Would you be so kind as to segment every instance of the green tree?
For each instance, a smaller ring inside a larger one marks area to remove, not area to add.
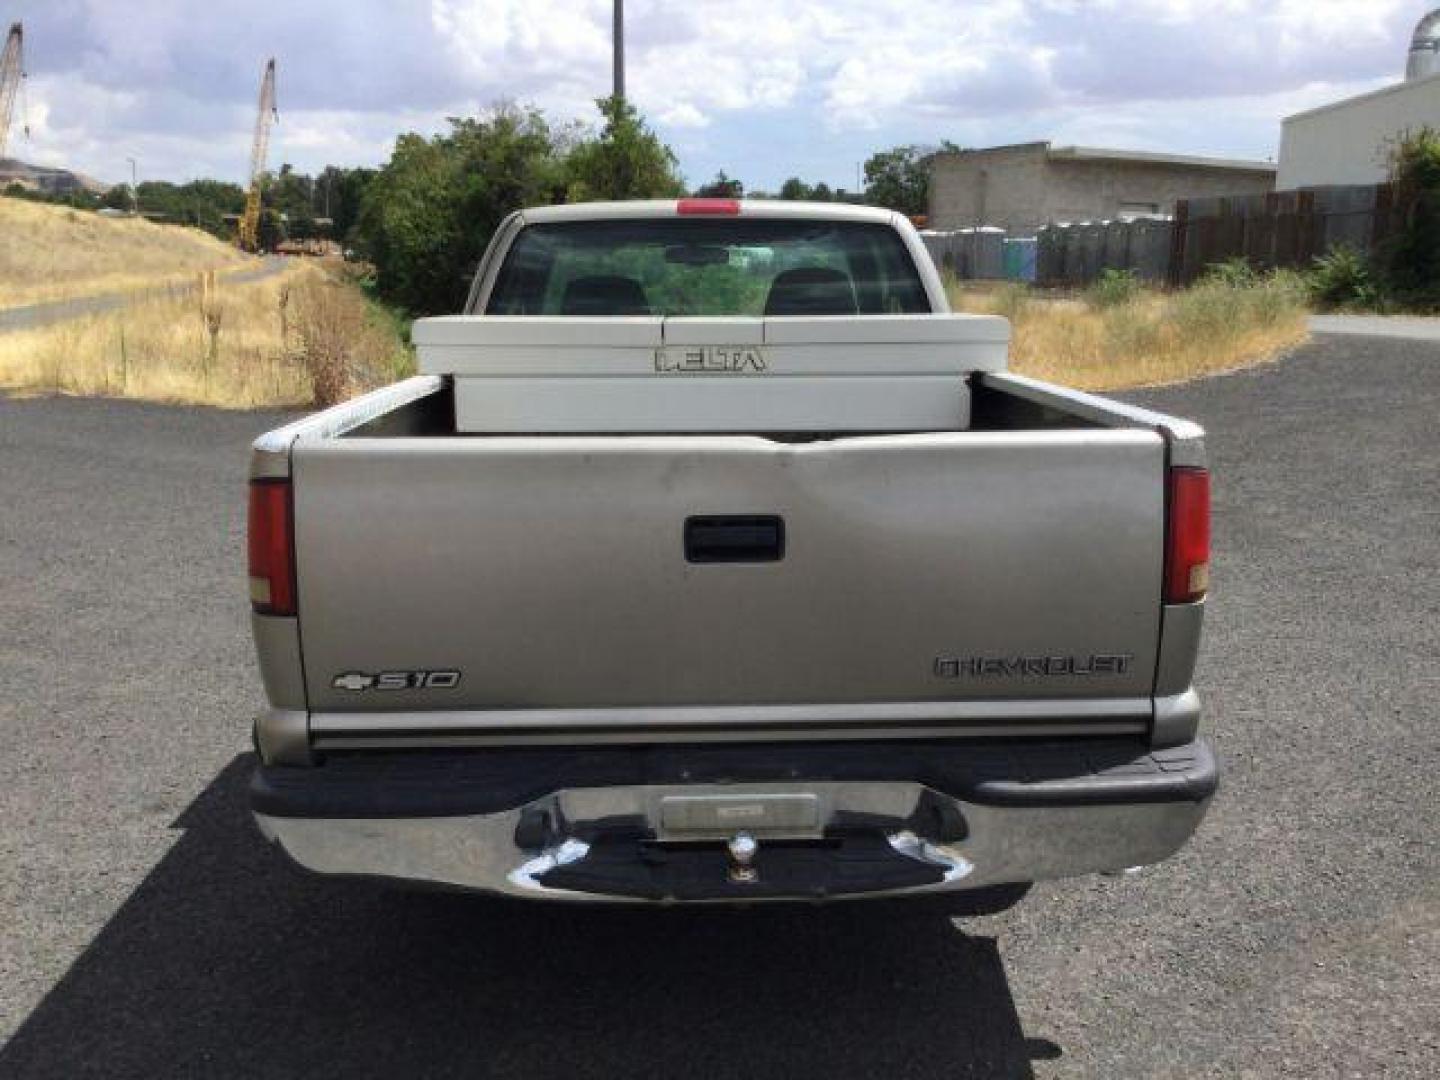
[[[943,140],[938,147],[913,144],[898,146],[872,155],[864,165],[865,188],[864,201],[914,216],[928,213],[930,174],[934,157],[942,153],[959,152],[961,148],[949,140]]]
[[[5,197],[20,199],[25,201],[65,206],[75,209],[92,210],[98,209],[102,205],[101,196],[82,188],[58,192],[53,192],[28,187],[14,180],[0,192]],[[125,205],[128,207],[128,193]]]
[[[145,181],[138,186],[139,206],[144,213],[159,216],[168,221],[199,227],[221,238],[231,238],[235,227],[224,218],[226,214],[237,215],[244,206],[244,192],[238,185],[212,180],[200,179],[179,185],[163,181]],[[110,205],[128,210],[130,206],[128,189],[122,184],[108,192],[105,198]]]
[[[313,179],[307,175],[297,173],[291,164],[281,164],[279,172],[264,185],[264,203],[267,209],[277,214],[284,225],[285,237],[299,239],[309,239],[316,235],[315,214],[313,207],[314,189]]]
[[[132,204],[132,199],[129,186],[125,184],[116,184],[107,189],[101,197],[101,207],[106,209],[130,211]]]
[[[351,243],[355,238],[355,232],[365,192],[376,173],[374,169],[362,168],[346,169],[328,165],[315,180],[313,209],[317,217],[329,217],[332,223],[329,232],[330,236],[344,243]]]
[[[414,133],[401,136],[390,160],[369,182],[362,198],[357,232],[376,270],[376,284],[380,294],[415,314],[453,313],[462,307],[472,270],[495,228],[508,213],[523,206],[553,202],[566,188],[566,168],[548,124],[538,110],[502,105],[484,119],[450,118],[450,132],[428,139]]]
[[[835,193],[828,185],[822,182],[812,185],[796,177],[791,177],[782,185],[779,195],[780,199],[790,201],[811,201],[828,202],[835,201]]]
[[[175,191],[180,206],[176,209],[183,215],[180,219],[222,238],[229,238],[235,227],[226,219],[226,215],[239,215],[243,210],[246,192],[237,184],[210,179],[198,179],[179,186]]]
[[[710,183],[703,185],[696,189],[695,193],[696,197],[723,198],[740,198],[744,196],[745,186],[742,181],[729,177],[723,169],[719,171]]]
[[[287,224],[278,212],[270,208],[263,208],[260,218],[258,233],[258,243],[261,251],[273,251],[277,244],[290,238],[287,228]]]
[[[649,128],[634,107],[624,98],[607,97],[596,101],[605,123],[598,137],[575,140],[566,157],[566,169],[569,175],[565,198],[571,202],[673,197],[683,193],[683,183],[678,175],[676,156]],[[561,132],[556,141],[563,143],[566,137]]]
[[[779,199],[787,201],[810,201],[813,196],[813,187],[797,177],[790,177],[782,184],[779,194]]]
[[[871,155],[864,165],[865,201],[910,215],[927,213],[929,192],[929,172],[931,151],[918,145],[905,145]]]

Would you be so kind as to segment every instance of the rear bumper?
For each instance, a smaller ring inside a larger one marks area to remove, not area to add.
[[[372,875],[453,885],[499,894],[569,900],[675,901],[792,899],[921,894],[1080,875],[1158,862],[1177,851],[1197,828],[1219,781],[1215,758],[1204,742],[1153,752],[1130,740],[1077,740],[1064,743],[929,743],[652,747],[334,756],[315,768],[260,766],[252,781],[252,804],[260,829],[306,868],[325,873]],[[752,863],[740,867],[725,842],[743,831],[759,844]]]

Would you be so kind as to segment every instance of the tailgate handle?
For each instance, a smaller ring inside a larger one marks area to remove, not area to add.
[[[785,531],[783,519],[776,515],[693,516],[686,520],[684,530],[685,559],[691,563],[744,563],[780,561],[784,557]]]

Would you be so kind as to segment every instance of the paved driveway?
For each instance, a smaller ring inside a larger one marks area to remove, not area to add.
[[[1310,318],[1311,330],[1318,334],[1392,338],[1414,340],[1440,342],[1440,318],[1395,317],[1336,315],[1317,315]]]
[[[1042,1077],[1440,1076],[1440,862],[1436,849],[1440,594],[1440,347],[1349,336],[1325,340],[1272,367],[1134,396],[1209,426],[1217,495],[1215,588],[1200,683],[1229,773],[1202,834],[1179,858],[1140,875],[1041,886],[1014,913],[957,927],[930,916],[880,920],[860,909],[820,913],[611,913],[522,907],[303,876],[265,847],[244,816],[248,714],[260,703],[246,636],[241,540],[246,440],[281,417],[78,400],[0,401],[0,687],[0,1038],[0,1077],[27,1077]]]

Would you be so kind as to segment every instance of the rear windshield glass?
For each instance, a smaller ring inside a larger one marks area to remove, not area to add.
[[[535,224],[522,229],[507,255],[492,290],[487,314],[516,316],[730,316],[925,313],[931,309],[912,259],[896,230],[881,224],[743,218],[675,218]]]

